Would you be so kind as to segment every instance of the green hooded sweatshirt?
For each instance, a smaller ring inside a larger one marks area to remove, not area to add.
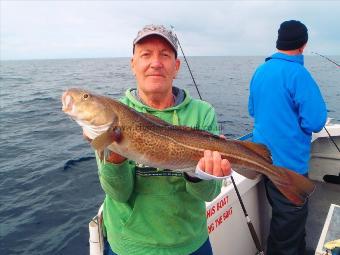
[[[112,250],[119,255],[187,255],[198,249],[208,238],[205,201],[212,201],[221,191],[221,182],[213,180],[207,181],[191,182],[180,173],[165,170],[137,167],[135,162],[127,160],[120,164],[114,164],[102,161],[97,156],[97,162],[99,170],[99,177],[101,185],[106,194],[103,211],[104,227],[108,241]],[[129,89],[121,100],[125,104],[140,112],[147,112],[165,121],[175,125],[189,126],[218,134],[215,112],[211,105],[203,101],[192,99],[186,91],[183,102],[173,107],[163,110],[153,109],[143,104],[135,98]]]

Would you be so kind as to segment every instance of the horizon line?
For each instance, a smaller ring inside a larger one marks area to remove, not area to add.
[[[23,59],[17,58],[0,59],[0,62],[5,61],[25,61],[54,60],[76,60],[95,59],[111,59],[126,58],[130,58],[133,56],[120,56],[116,57],[73,57],[47,58],[21,58]],[[267,55],[186,55],[186,57],[265,57],[269,55]],[[311,53],[302,54],[305,56],[313,56],[317,57],[317,56]],[[327,56],[340,57],[340,54],[336,55],[324,55]],[[184,56],[180,55],[179,58],[184,58]]]

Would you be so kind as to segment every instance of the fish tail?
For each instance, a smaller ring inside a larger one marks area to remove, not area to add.
[[[310,180],[302,175],[282,167],[272,166],[275,168],[274,171],[280,174],[273,176],[269,177],[269,178],[284,196],[297,206],[301,206],[307,201],[308,197],[312,194],[315,189],[315,184]]]

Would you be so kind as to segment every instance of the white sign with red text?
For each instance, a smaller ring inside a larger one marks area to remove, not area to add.
[[[206,211],[206,215],[208,224],[208,233],[210,234],[220,226],[232,216],[232,208],[229,204],[229,199],[228,195],[226,195],[221,198],[215,202],[210,204]]]

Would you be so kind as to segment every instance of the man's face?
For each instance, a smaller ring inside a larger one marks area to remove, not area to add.
[[[179,59],[176,59],[174,50],[172,48],[166,40],[156,35],[157,36],[150,36],[144,39],[135,45],[135,51],[131,61],[131,67],[133,72],[136,77],[138,89],[146,95],[153,93],[163,94],[172,90],[172,83],[179,69],[180,63]]]

